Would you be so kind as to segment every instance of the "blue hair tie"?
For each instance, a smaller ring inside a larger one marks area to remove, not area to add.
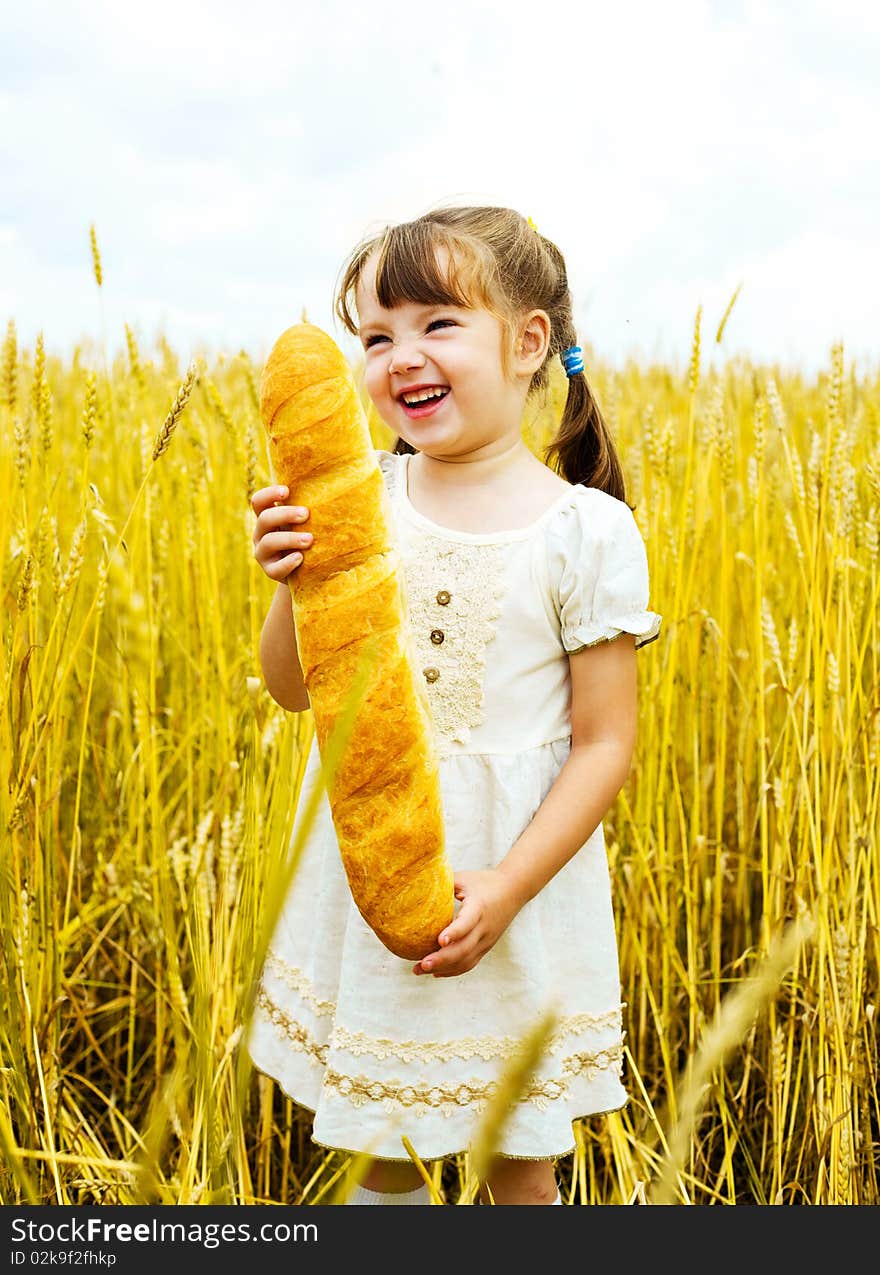
[[[584,371],[583,352],[582,347],[575,345],[561,352],[560,356],[568,378],[575,374]]]

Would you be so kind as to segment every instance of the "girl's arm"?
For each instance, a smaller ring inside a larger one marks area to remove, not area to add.
[[[280,706],[291,712],[301,712],[311,708],[298,655],[290,587],[285,580],[278,584],[261,631],[259,647],[259,656],[266,686],[270,694]]]
[[[532,899],[593,834],[630,774],[637,730],[637,673],[634,635],[624,632],[614,639],[570,654],[572,751],[536,814],[497,869],[509,881],[519,908]]]
[[[594,832],[629,776],[636,737],[637,713],[637,674],[634,636],[627,633],[570,655],[572,751],[530,823],[494,870],[457,873],[455,880],[456,897],[463,903],[456,917],[439,936],[438,949],[414,965],[413,972],[445,977],[462,974],[472,969],[497,941],[522,907],[570,860]]]

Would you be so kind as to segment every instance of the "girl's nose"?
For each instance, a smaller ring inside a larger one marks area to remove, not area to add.
[[[423,365],[425,361],[416,341],[400,343],[392,352],[389,362],[389,372],[403,371]]]

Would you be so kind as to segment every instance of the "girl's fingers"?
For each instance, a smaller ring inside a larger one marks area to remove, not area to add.
[[[464,972],[472,967],[479,958],[480,944],[475,939],[469,943],[459,944],[456,951],[443,950],[438,954],[431,953],[420,962],[418,972],[436,977],[443,977]]]
[[[287,574],[303,560],[303,553],[312,543],[312,533],[283,531],[265,534],[256,540],[254,555],[259,564],[269,577],[276,580],[285,578]]]
[[[273,533],[282,533],[300,531],[302,525],[308,517],[308,511],[299,507],[281,506],[276,506],[266,508],[258,515],[254,529],[253,536],[255,542]]]
[[[297,568],[302,560],[302,554],[296,553],[277,558],[262,568],[270,578],[279,582],[285,580],[292,570]]]
[[[251,496],[251,505],[254,512],[258,514],[278,500],[284,499],[289,493],[289,489],[285,486],[278,485],[259,489]]]
[[[303,552],[308,546],[308,542],[303,542],[299,536],[285,534],[281,538],[281,545],[269,543],[271,539],[276,541],[280,538],[266,536],[255,544],[254,557],[261,569],[272,579],[277,581],[282,580],[303,561]]]
[[[479,920],[479,906],[469,898],[465,898],[455,918],[439,935],[439,943],[442,948],[448,947],[451,943],[460,940],[469,934]]]
[[[467,915],[461,925],[458,918],[443,931],[439,937],[439,944],[442,950],[448,947],[454,943],[462,940],[471,931],[472,923]]]
[[[262,538],[261,542],[267,553],[277,554],[283,551],[300,552],[312,544],[312,533],[287,530],[280,530],[272,532],[267,532]]]
[[[303,553],[312,543],[311,533],[293,529],[308,518],[309,510],[303,507],[280,504],[289,496],[289,488],[282,483],[256,490],[251,497],[251,507],[258,517],[253,533],[254,557],[267,576],[277,582],[283,581],[303,560]]]
[[[282,503],[289,495],[289,488],[279,486],[261,489],[251,496],[251,506],[258,517],[258,522],[270,525],[293,521],[298,522],[305,521],[309,515],[309,509],[303,506],[289,505]]]

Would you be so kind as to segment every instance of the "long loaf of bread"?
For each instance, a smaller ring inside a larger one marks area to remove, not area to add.
[[[321,756],[349,693],[365,642],[375,651],[365,691],[340,760],[328,782],[328,800],[353,901],[367,923],[392,954],[417,960],[436,948],[439,932],[454,917],[453,873],[446,857],[438,759],[427,697],[416,667],[390,503],[348,360],[330,336],[318,326],[303,322],[284,331],[272,348],[261,376],[260,409],[275,480],[288,486],[292,502],[308,507],[313,543],[289,578],[299,655]]]

